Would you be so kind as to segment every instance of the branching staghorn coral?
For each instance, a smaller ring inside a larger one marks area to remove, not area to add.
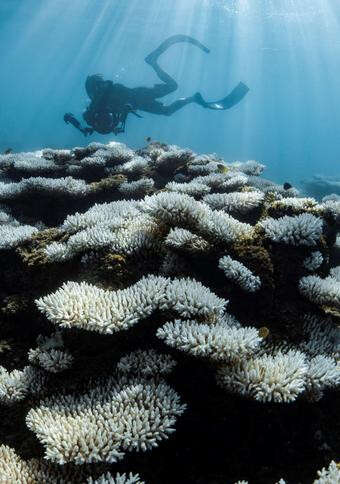
[[[321,252],[319,251],[313,251],[309,257],[308,257],[304,260],[303,264],[306,269],[310,271],[314,271],[320,267],[322,265],[323,261],[323,256]]]
[[[141,178],[140,180],[131,182],[125,182],[120,185],[118,189],[123,195],[127,197],[136,196],[142,196],[150,192],[154,188],[154,183],[153,179],[149,178]]]
[[[89,284],[70,282],[66,283],[53,294],[44,297],[35,301],[38,307],[53,323],[65,328],[73,328],[77,327],[105,334],[109,334],[131,327],[152,314],[156,309],[173,311],[183,318],[192,317],[209,320],[214,320],[222,315],[227,301],[219,298],[200,283],[191,279],[177,279],[171,280],[163,277],[150,276],[143,278],[134,285],[128,288],[114,292],[106,291]]]
[[[213,241],[228,244],[233,243],[240,239],[248,237],[250,239],[253,235],[254,231],[253,227],[249,224],[241,222],[222,211],[216,211],[209,212],[209,216],[201,219],[198,224],[198,231],[204,236],[206,236]]]
[[[224,361],[237,359],[245,357],[253,352],[262,340],[258,332],[255,328],[245,327],[239,327],[230,324],[228,318],[223,318],[214,325],[201,324],[193,320],[177,320],[167,323],[157,330],[157,336],[165,341],[166,344],[193,355],[208,358],[214,361]]]
[[[201,219],[205,219],[209,213],[209,209],[204,204],[185,194],[161,192],[161,193],[147,197],[144,200],[141,204],[141,209],[162,222],[171,225],[179,225],[183,224],[189,227],[196,227]]]
[[[151,349],[147,351],[138,350],[122,357],[117,364],[117,370],[122,374],[127,374],[134,375],[145,378],[150,377],[155,377],[161,375],[166,375],[172,372],[173,368],[177,365],[176,361],[172,359],[170,355],[157,353],[156,351]]]
[[[47,193],[50,195],[63,196],[67,195],[72,196],[83,196],[87,193],[88,189],[84,180],[78,180],[71,177],[62,178],[56,179],[52,178],[34,177],[33,177],[22,180],[21,182],[8,184],[0,182],[0,200],[6,201],[24,196],[28,196],[34,193],[42,194]]]
[[[249,160],[245,162],[233,162],[232,164],[228,165],[233,169],[235,168],[236,170],[241,171],[247,175],[257,176],[261,175],[266,167],[265,165],[258,162],[254,160]]]
[[[110,203],[96,204],[83,214],[76,213],[67,217],[61,226],[61,230],[64,230],[69,233],[73,233],[83,229],[92,227],[98,225],[103,225],[111,227],[121,227],[124,220],[132,218],[140,214],[138,202],[120,200],[122,201],[115,201]]]
[[[38,232],[37,228],[27,225],[22,225],[14,226],[11,224],[4,224],[0,226],[0,249],[10,249],[19,245],[24,241],[30,239],[32,235]]]
[[[55,397],[42,401],[38,407],[30,410],[26,418],[27,425],[35,433],[46,449],[45,458],[55,463],[64,464],[71,461],[77,464],[100,462],[106,462],[113,463],[123,458],[125,452],[150,450],[174,431],[173,426],[178,416],[184,412],[186,406],[180,402],[179,396],[166,383],[156,383],[149,380],[127,380],[123,378],[117,381],[110,377],[103,385],[98,386],[83,395]]]
[[[200,236],[196,235],[185,229],[175,228],[176,229],[171,229],[165,240],[165,245],[171,249],[179,249],[193,253],[206,252],[210,249],[210,244]]]
[[[261,281],[259,277],[255,275],[241,263],[233,259],[229,256],[223,256],[219,261],[218,268],[222,269],[227,279],[231,280],[240,286],[246,291],[250,292],[254,292],[258,290],[261,285]]]
[[[261,192],[256,191],[252,192],[238,192],[219,194],[214,194],[208,195],[203,198],[203,201],[209,205],[213,209],[222,210],[228,213],[236,214],[239,213],[243,214],[247,213],[255,208],[259,207],[264,199],[264,194]]]
[[[25,399],[29,394],[38,394],[43,393],[46,388],[46,376],[42,371],[31,366],[27,366],[20,370],[7,371],[4,367],[0,367],[0,403],[7,405],[10,405],[14,403]]]
[[[264,229],[266,235],[271,241],[284,244],[296,246],[302,245],[307,246],[316,246],[320,240],[323,229],[323,221],[322,219],[311,214],[306,213],[292,217],[285,216],[278,219],[268,218],[258,224]]]
[[[157,240],[154,234],[157,232],[158,228],[154,220],[146,215],[142,214],[128,221],[121,218],[117,218],[113,220],[111,226],[110,222],[91,226],[70,236],[66,243],[63,244],[54,242],[44,248],[44,252],[48,261],[53,262],[67,260],[72,258],[78,254],[86,251],[99,250],[103,248],[109,249],[117,253],[128,255],[144,250],[149,250],[158,247]]]
[[[340,471],[339,464],[337,464],[333,461],[331,461],[328,467],[329,468],[322,468],[321,470],[317,472],[319,478],[315,480],[313,484],[339,484],[340,482]]]
[[[299,283],[299,289],[302,295],[309,299],[312,302],[314,302],[320,305],[325,305],[334,306],[340,309],[340,282],[332,276],[329,276],[324,279],[314,275],[310,275],[302,278]]]
[[[331,356],[336,360],[339,360],[340,354],[340,327],[334,324],[331,317],[322,317],[311,314],[306,314],[303,319],[303,340],[300,344],[300,348],[305,352],[312,356],[322,355]]]
[[[123,474],[118,473],[114,476],[108,472],[96,478],[98,479],[93,480],[92,477],[88,478],[87,484],[145,484],[145,482],[140,480],[140,475],[136,474],[129,473],[129,475]]]
[[[336,279],[337,282],[340,282],[340,266],[338,266],[330,269],[330,276],[335,279]]]
[[[173,192],[187,194],[187,195],[195,197],[195,196],[200,197],[209,193],[211,189],[207,186],[202,183],[188,182],[190,183],[183,183],[169,182],[165,187],[166,191]]]
[[[0,445],[0,481],[4,483],[24,483],[22,484],[56,482],[63,484],[69,482],[80,482],[85,479],[85,472],[79,469],[76,474],[73,469],[62,466],[57,467],[43,459],[32,458],[34,459],[25,460],[16,454],[15,450],[10,447],[5,445]]]
[[[193,154],[191,150],[183,149],[174,146],[172,149],[161,154],[157,158],[154,162],[155,167],[163,172],[173,172],[179,167],[183,164],[188,162],[192,158]]]
[[[68,369],[72,364],[73,360],[73,356],[64,350],[57,349],[43,350],[38,348],[36,349],[32,349],[29,351],[28,358],[29,362],[37,365],[49,372],[53,373],[57,373],[64,370]]]
[[[232,366],[222,366],[218,373],[218,383],[224,388],[230,391],[235,391],[240,394],[252,396],[256,400],[264,402],[270,401],[279,402],[288,402],[293,401],[305,390],[305,381],[308,367],[307,367],[304,356],[301,352],[291,351],[286,354],[279,352],[274,356],[268,355],[242,360]]]
[[[156,427],[169,420],[178,417],[164,410],[176,392],[184,395],[191,413],[183,418],[183,427],[169,447],[159,450],[159,465],[154,467],[150,456],[141,461],[141,474],[156,482],[167,482],[165,475],[170,470],[169,483],[178,480],[173,462],[190,460],[182,481],[236,481],[237,473],[218,476],[189,475],[194,467],[183,447],[191,447],[190,422],[203,422],[203,436],[211,442],[210,460],[215,446],[229,445],[217,430],[212,438],[205,421],[215,420],[233,438],[242,433],[242,410],[247,409],[257,412],[268,402],[298,402],[284,413],[309,408],[328,391],[339,385],[339,337],[336,293],[324,285],[339,283],[336,254],[332,254],[339,225],[339,201],[297,198],[298,192],[261,178],[263,166],[256,162],[226,164],[215,155],[199,156],[189,150],[154,142],[136,152],[119,143],[95,144],[71,150],[48,150],[0,160],[0,175],[14,195],[0,214],[0,224],[18,229],[28,224],[39,231],[7,247],[0,290],[7,339],[19,341],[19,364],[10,362],[11,352],[6,353],[0,376],[0,392],[5,416],[0,425],[10,445],[12,416],[22,428],[24,416],[29,410],[28,423],[42,444],[33,443],[26,437],[14,446],[29,457],[44,451],[57,463],[68,459],[69,464],[47,463],[49,475],[43,460],[6,460],[5,478],[25,482],[21,468],[29,464],[29,479],[46,482],[129,482],[129,476],[119,476],[110,461],[119,460],[125,452],[152,447],[161,435]],[[32,323],[23,324],[23,314],[7,312],[8,300],[22,301],[26,297]],[[70,176],[86,193],[73,196],[63,180]],[[64,331],[40,338],[35,349],[28,350],[39,333],[50,333],[50,322]],[[56,192],[64,207],[55,219],[50,212]],[[280,419],[281,406],[272,406],[265,420]],[[85,472],[85,462],[102,462],[96,471]],[[37,215],[41,198],[48,202],[44,218]],[[227,281],[221,269],[237,284],[245,289],[242,293]],[[35,207],[28,211],[22,206],[34,196]],[[334,394],[330,390],[322,404],[326,409]],[[155,193],[137,201],[123,198],[141,198],[149,188]],[[51,228],[50,232],[41,230],[40,219]],[[118,380],[112,379],[112,370],[117,363]],[[249,446],[259,443],[254,432]],[[101,383],[92,391],[94,377]],[[214,391],[216,373],[220,388]],[[32,366],[17,370],[27,364],[27,354]],[[228,310],[238,318],[224,312],[229,299]],[[162,398],[156,393],[163,384]],[[167,376],[174,391],[163,380]],[[237,446],[226,451],[237,454]],[[20,192],[25,183],[30,190]],[[257,406],[246,400],[258,400]],[[33,306],[34,299],[41,315]]]

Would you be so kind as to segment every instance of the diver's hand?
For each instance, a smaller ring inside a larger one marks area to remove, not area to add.
[[[125,119],[128,113],[130,113],[135,115],[136,117],[141,118],[143,117],[140,115],[133,109],[131,104],[125,104],[124,108],[125,110],[124,115],[125,113]]]
[[[85,137],[87,137],[87,135],[89,135],[93,134],[94,131],[93,128],[89,128],[88,127],[81,129],[81,130]]]
[[[65,113],[64,117],[63,118],[66,124],[68,124],[70,122],[75,120],[75,118],[73,114],[71,113]]]

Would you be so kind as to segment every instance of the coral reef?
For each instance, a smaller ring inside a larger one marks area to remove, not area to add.
[[[315,175],[311,178],[306,180],[302,180],[301,183],[305,191],[310,195],[320,200],[324,197],[331,196],[340,196],[340,181],[339,177],[333,176]]]
[[[337,482],[340,473],[334,461],[339,448],[336,418],[339,373],[340,267],[337,259],[340,225],[340,201],[333,197],[319,201],[301,196],[295,188],[286,189],[262,176],[265,166],[255,161],[226,163],[215,155],[200,155],[181,147],[154,142],[136,151],[120,143],[111,142],[66,150],[45,149],[37,152],[0,155],[0,185],[1,331],[5,351],[0,351],[0,482],[142,483],[216,483],[237,482],[275,483],[283,476],[290,482],[312,482],[319,468],[319,482]]]

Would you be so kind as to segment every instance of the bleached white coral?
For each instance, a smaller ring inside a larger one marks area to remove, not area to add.
[[[317,245],[322,234],[323,226],[323,220],[320,218],[308,213],[304,213],[293,217],[287,216],[281,217],[277,219],[268,218],[257,224],[263,228],[267,237],[274,242],[282,243],[295,246],[303,245],[306,246],[313,246]]]
[[[59,262],[70,259],[72,257],[72,253],[71,252],[67,250],[67,248],[66,244],[61,243],[57,242],[51,242],[53,243],[47,245],[44,249],[44,255],[45,253],[47,259],[51,262]]]
[[[30,156],[26,153],[17,153],[13,161],[12,169],[22,172],[24,174],[31,174],[35,173],[39,174],[41,172],[52,174],[57,172],[61,170],[61,167],[54,163],[53,159],[46,159],[42,157],[38,156]]]
[[[317,208],[318,205],[315,199],[306,197],[305,198],[295,197],[288,197],[274,202],[274,207],[277,208],[291,208],[297,210],[306,210],[314,208]]]
[[[243,192],[221,193],[217,193],[208,195],[203,198],[203,201],[209,205],[213,209],[222,210],[227,212],[245,214],[257,207],[261,204],[264,198],[264,193],[257,191],[251,192]]]
[[[133,218],[141,213],[138,207],[138,202],[122,200],[108,203],[96,204],[83,214],[77,213],[67,216],[61,227],[61,229],[67,232],[72,233],[82,229],[88,228],[97,225],[104,225],[113,228],[122,226],[122,221]]]
[[[317,400],[321,397],[324,389],[339,386],[340,382],[340,367],[333,358],[328,357],[323,355],[318,355],[310,360],[308,364],[308,369],[306,377],[306,389],[316,396]]]
[[[204,204],[185,194],[166,192],[162,192],[154,195],[145,197],[141,204],[142,210],[165,223],[172,225],[183,224],[190,226],[196,226],[201,218],[205,218],[209,213],[209,209]]]
[[[101,159],[102,161],[101,166],[114,167],[121,163],[125,163],[132,159],[134,155],[134,151],[127,147],[125,144],[117,142],[111,142],[106,145],[99,143],[92,143],[86,147],[82,148],[76,148],[72,150],[74,156],[71,163],[80,166],[84,166],[83,161],[86,158],[85,166],[90,158]]]
[[[213,189],[217,189],[221,186],[223,182],[230,178],[227,173],[213,173],[213,174],[202,176],[195,177],[193,180],[195,183],[199,183],[207,186]]]
[[[322,468],[322,470],[317,472],[319,478],[315,480],[313,484],[340,484],[340,470],[339,465],[338,465],[333,461],[331,461],[328,468]]]
[[[20,225],[11,215],[8,208],[2,205],[0,207],[0,225],[11,225],[15,226],[16,225]]]
[[[15,226],[11,224],[4,224],[0,226],[0,249],[9,249],[17,246],[21,243],[31,238],[33,234],[37,233],[38,229],[29,225],[21,225]]]
[[[259,277],[254,275],[250,270],[241,263],[233,259],[229,256],[223,256],[219,261],[218,267],[224,271],[226,278],[230,279],[234,282],[240,286],[246,291],[250,292],[254,292],[258,290],[261,286],[261,281]]]
[[[134,176],[146,174],[149,168],[149,166],[150,160],[147,159],[140,156],[135,156],[130,160],[125,162],[124,164],[116,166],[114,171],[120,173],[127,175],[134,175]]]
[[[220,189],[224,191],[225,192],[236,190],[244,186],[248,183],[248,178],[245,174],[235,172],[235,173],[231,172],[230,174],[227,174],[227,177],[225,181],[220,185]]]
[[[201,237],[187,230],[179,228],[171,229],[168,235],[165,240],[165,245],[170,248],[175,249],[179,249],[186,250],[190,252],[205,252],[209,250],[210,246],[208,242]]]
[[[182,318],[193,318],[209,322],[217,321],[223,314],[228,301],[218,297],[200,282],[190,278],[182,278],[173,280],[165,286],[164,291],[159,303],[159,309],[164,310],[174,311]]]
[[[27,366],[20,370],[13,370],[10,372],[0,366],[0,402],[4,404],[9,405],[18,401],[25,399],[27,395],[40,393],[44,388],[46,378],[42,371],[31,366]]]
[[[311,301],[318,304],[323,305],[328,305],[335,306],[340,308],[340,283],[334,278],[330,276],[324,279],[314,275],[310,275],[302,278],[299,283],[299,289],[301,294]]]
[[[151,250],[157,247],[159,243],[156,234],[158,227],[156,223],[152,218],[145,214],[141,214],[133,218],[128,218],[118,217],[106,223],[99,223],[78,232],[70,236],[66,243],[63,244],[54,242],[46,247],[43,251],[50,262],[55,262],[70,259],[78,254],[86,251],[99,250],[103,248],[108,248],[114,252],[126,255],[131,255],[143,251]]]
[[[39,348],[29,350],[28,356],[28,360],[32,363],[36,364],[45,370],[52,373],[58,373],[67,369],[71,367],[74,359],[72,355],[68,352],[64,350],[58,349],[43,349]]]
[[[26,418],[26,425],[34,432],[45,447],[45,458],[61,465],[71,461],[77,464],[100,462],[115,462],[123,457],[126,451],[149,450],[157,446],[160,441],[167,438],[174,430],[174,425],[178,416],[182,414],[186,407],[172,388],[164,383],[157,383],[150,380],[127,380],[123,378],[117,381],[110,377],[105,383],[90,390],[84,395],[55,396],[40,402],[39,407],[31,409]]]
[[[306,314],[303,319],[303,323],[302,327],[304,340],[300,342],[300,348],[305,352],[312,356],[316,356],[320,354],[331,356],[336,359],[339,359],[340,353],[340,327],[333,323],[330,317],[322,317],[311,314]]]
[[[169,171],[173,172],[180,166],[186,163],[191,159],[193,154],[191,150],[185,149],[181,149],[174,145],[169,147],[169,151],[164,152],[159,155],[154,162],[156,169],[163,171]]]
[[[217,173],[221,170],[219,168],[221,165],[221,163],[216,161],[211,160],[204,164],[198,163],[197,162],[197,158],[195,158],[192,163],[189,164],[187,168],[189,173],[196,176],[201,175],[208,175],[213,173]]]
[[[303,262],[303,264],[306,269],[310,271],[314,271],[320,267],[322,265],[323,261],[323,256],[321,252],[319,251],[313,251]]]
[[[142,178],[138,180],[130,182],[124,182],[118,187],[118,191],[124,195],[125,196],[144,195],[152,190],[154,186],[154,180],[150,178]]]
[[[191,279],[176,279],[172,281],[163,277],[149,276],[143,278],[132,286],[126,289],[115,291],[106,291],[84,282],[80,283],[71,282],[65,283],[55,293],[36,300],[37,307],[55,324],[68,328],[77,327],[108,334],[127,329],[150,315],[157,309],[175,311],[180,317],[198,317],[202,319],[215,319],[221,315],[227,302],[214,294],[200,283]]]
[[[332,215],[338,222],[339,224],[340,220],[340,200],[329,200],[320,204],[319,206],[323,213]]]
[[[249,327],[240,328],[230,325],[228,320],[221,319],[214,325],[200,324],[192,320],[177,320],[165,324],[157,330],[157,336],[161,339],[168,345],[195,356],[206,357],[212,360],[219,361],[224,361],[244,357],[253,352],[262,340],[257,329]]]
[[[59,178],[30,177],[17,183],[4,183],[0,182],[0,200],[13,199],[20,195],[38,193],[40,194],[45,193],[52,195],[84,196],[87,192],[87,187],[84,180],[75,179],[71,177]]]
[[[43,297],[36,301],[38,308],[53,322],[63,327],[78,327],[103,333],[111,333],[125,329],[135,324],[141,319],[150,315],[156,307],[161,296],[160,292],[165,288],[169,281],[164,278],[151,276],[142,279],[136,284],[127,289],[114,292],[106,291],[84,282],[80,283],[70,282],[66,283],[53,294]]]
[[[186,194],[192,196],[200,196],[205,195],[210,192],[211,188],[207,186],[202,183],[195,183],[195,179],[194,181],[187,183],[183,183],[169,182],[165,187],[166,190],[170,192],[174,192]]]
[[[227,243],[234,242],[238,237],[251,236],[253,233],[253,227],[249,224],[242,223],[222,211],[213,211],[205,204],[185,194],[171,193],[162,192],[145,198],[141,203],[141,208],[155,218],[171,226],[185,226],[185,228],[192,228],[201,235],[205,235],[218,241]]]
[[[254,232],[253,226],[239,221],[222,211],[210,211],[208,216],[200,219],[197,225],[198,231],[207,236],[217,241],[226,243],[227,244],[235,242],[237,239],[245,237],[251,237]]]
[[[139,350],[128,354],[120,359],[117,365],[117,368],[120,373],[131,374],[138,376],[146,377],[169,374],[177,364],[175,360],[172,359],[170,355],[158,353],[152,349],[147,351]]]
[[[145,482],[140,480],[140,476],[137,474],[128,473],[130,474],[122,474],[118,473],[113,477],[111,473],[107,472],[108,473],[103,474],[96,479],[95,480],[91,477],[87,479],[87,484],[145,484]]]
[[[305,389],[308,366],[306,362],[304,354],[298,351],[291,350],[285,354],[279,351],[276,355],[265,355],[237,361],[235,364],[221,367],[218,372],[218,382],[222,388],[250,397],[262,402],[293,402]]]
[[[67,169],[72,168],[72,169],[77,168],[96,168],[105,167],[106,165],[106,160],[104,157],[95,155],[94,156],[90,156],[82,158],[81,160],[77,160],[77,164],[76,166],[72,165]]]
[[[246,175],[259,176],[263,172],[266,167],[265,165],[258,162],[254,160],[249,160],[245,162],[243,162],[237,161],[232,163],[229,165],[232,169],[236,168],[237,170],[242,172],[246,174]]]
[[[12,484],[55,483],[73,483],[75,478],[82,479],[84,483],[86,478],[85,472],[80,468],[78,468],[75,475],[74,470],[66,467],[52,465],[44,459],[36,458],[25,460],[16,454],[15,450],[5,445],[0,445],[0,482],[7,484]]]
[[[340,282],[340,266],[337,266],[330,269],[330,276],[336,280],[338,282]]]

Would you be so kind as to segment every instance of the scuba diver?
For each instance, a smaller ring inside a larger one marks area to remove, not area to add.
[[[162,44],[145,58],[145,62],[152,67],[162,83],[156,84],[152,88],[144,87],[128,88],[121,84],[114,83],[110,80],[104,80],[100,74],[88,76],[85,85],[86,91],[91,101],[89,107],[83,112],[83,117],[88,126],[83,127],[72,113],[66,113],[63,118],[66,123],[70,123],[86,136],[96,131],[101,134],[113,133],[116,135],[125,131],[125,125],[128,114],[132,114],[140,118],[142,117],[137,112],[138,110],[156,114],[169,116],[191,102],[213,110],[224,110],[229,109],[240,102],[250,89],[242,81],[225,97],[218,101],[206,102],[198,91],[192,96],[178,99],[167,106],[156,100],[175,91],[178,87],[177,82],[158,65],[158,57],[172,45],[179,42],[188,42],[198,47],[205,52],[210,53],[209,49],[192,37],[185,35],[174,35],[165,40]]]

